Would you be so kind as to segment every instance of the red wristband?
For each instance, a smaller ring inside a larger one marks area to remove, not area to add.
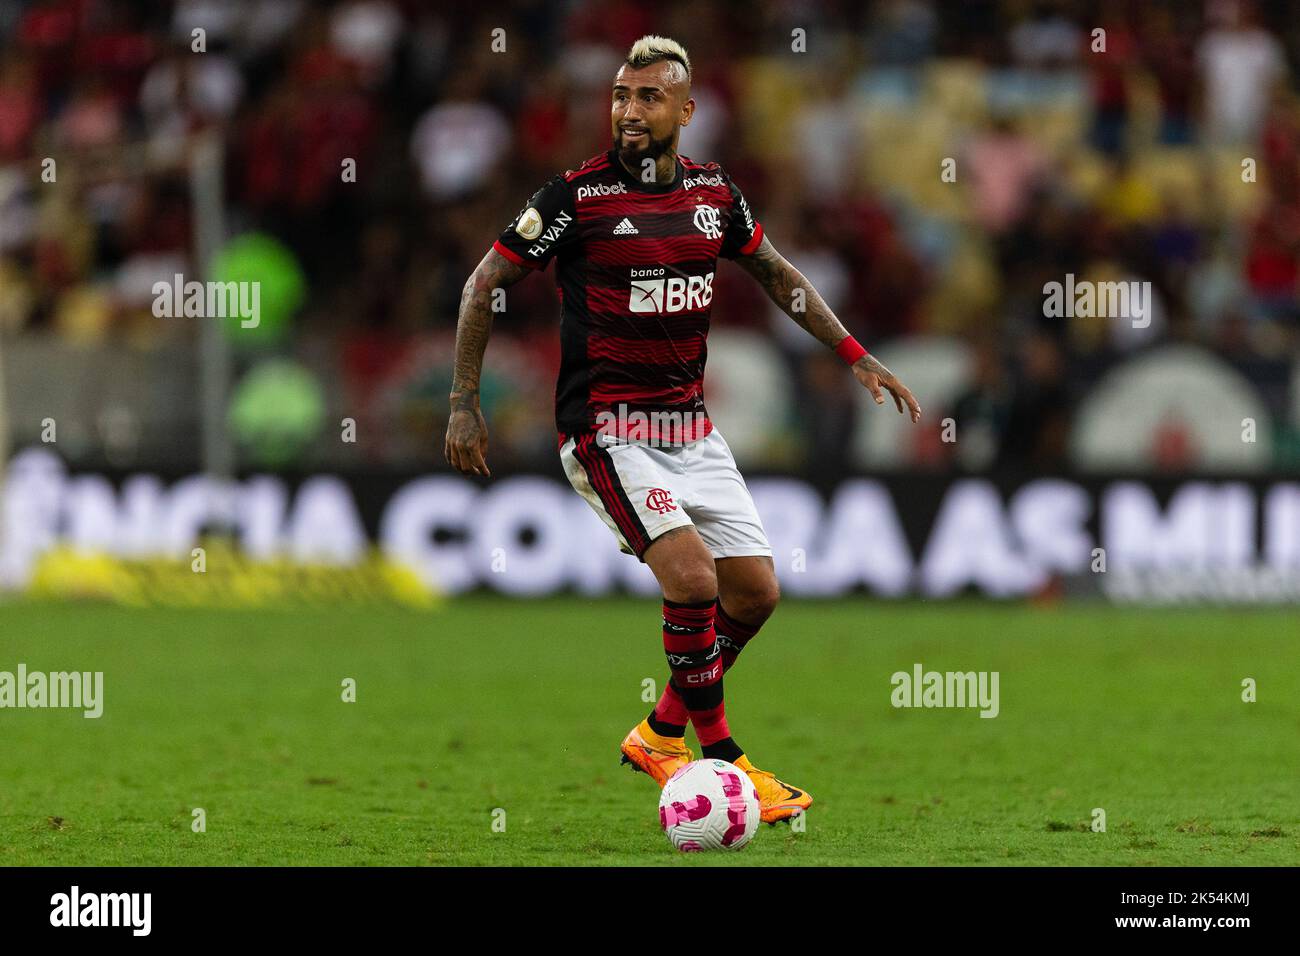
[[[838,344],[835,349],[836,354],[847,364],[851,366],[859,359],[868,353],[850,334]]]

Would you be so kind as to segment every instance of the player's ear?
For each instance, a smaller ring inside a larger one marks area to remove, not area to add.
[[[688,125],[695,109],[695,102],[692,98],[688,98],[683,105],[682,110],[682,116],[680,122],[680,126],[684,127]]]

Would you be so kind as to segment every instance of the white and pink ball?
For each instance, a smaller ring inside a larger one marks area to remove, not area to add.
[[[722,849],[737,850],[745,846],[752,838],[760,821],[760,807],[757,791],[747,774],[732,763],[718,759],[701,759],[684,766],[671,776],[661,792],[659,812],[661,826],[674,846],[680,851],[693,851]]]

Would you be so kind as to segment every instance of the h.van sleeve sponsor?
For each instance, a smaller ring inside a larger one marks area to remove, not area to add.
[[[536,192],[525,206],[497,239],[498,251],[504,249],[507,257],[518,263],[532,267],[543,264],[558,251],[559,247],[572,238],[574,234],[570,227],[575,217],[573,194],[569,185],[562,177],[556,177]]]

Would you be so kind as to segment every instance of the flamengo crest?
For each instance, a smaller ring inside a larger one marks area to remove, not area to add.
[[[694,218],[694,224],[708,239],[717,239],[722,237],[720,212],[714,207],[707,205],[700,205],[696,207]]]

